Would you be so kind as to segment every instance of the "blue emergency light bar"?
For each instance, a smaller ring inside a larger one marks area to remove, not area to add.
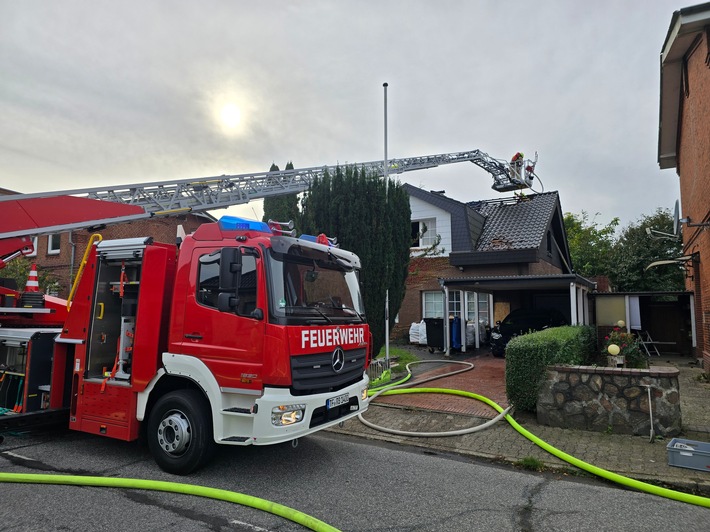
[[[218,223],[221,230],[230,231],[254,231],[272,234],[272,232],[268,225],[264,222],[233,216],[225,215],[220,218]]]

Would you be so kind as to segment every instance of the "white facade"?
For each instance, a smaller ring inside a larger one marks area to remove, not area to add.
[[[451,217],[450,213],[431,204],[414,197],[410,196],[411,220],[412,223],[419,222],[425,224],[429,228],[434,225],[436,234],[441,235],[441,240],[439,244],[438,249],[444,248],[444,253],[438,256],[448,256],[452,248],[451,223]],[[415,251],[420,248],[414,247],[411,249]],[[434,224],[428,223],[430,220],[434,220]]]

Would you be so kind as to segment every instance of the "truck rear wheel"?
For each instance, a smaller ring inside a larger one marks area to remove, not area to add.
[[[189,474],[205,464],[211,456],[214,447],[213,428],[209,405],[203,394],[196,390],[181,390],[168,393],[156,402],[148,418],[147,435],[149,448],[156,462],[163,471],[179,475]]]

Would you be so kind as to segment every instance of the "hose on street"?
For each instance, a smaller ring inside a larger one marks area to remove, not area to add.
[[[302,512],[280,504],[253,496],[227,490],[182,483],[128,478],[42,474],[6,473],[0,473],[0,482],[13,483],[47,484],[115,488],[148,490],[190,495],[214,499],[250,507],[282,517],[317,532],[337,532],[337,529],[318,519]]]
[[[706,497],[677,491],[634,479],[606,470],[583,461],[556,448],[538,437],[518,424],[509,412],[510,407],[505,409],[487,397],[467,391],[441,388],[412,388],[411,386],[439,379],[473,369],[473,364],[466,362],[459,362],[447,360],[420,361],[420,362],[469,364],[469,368],[435,376],[416,382],[410,382],[411,371],[408,363],[407,368],[408,376],[394,384],[378,388],[369,400],[381,396],[420,393],[429,393],[448,394],[466,397],[483,402],[499,413],[496,419],[503,418],[521,435],[550,454],[582,470],[615,483],[643,492],[691,504],[710,508],[710,498]],[[411,432],[405,435],[412,436],[429,436],[433,434]],[[361,414],[358,418],[367,425],[378,430],[382,429],[364,421]],[[436,436],[448,436],[448,432],[435,433]],[[384,428],[388,432],[393,430]]]

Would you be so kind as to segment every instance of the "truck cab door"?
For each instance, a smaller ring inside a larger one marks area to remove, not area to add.
[[[186,299],[182,341],[183,353],[197,357],[208,366],[222,387],[260,389],[261,385],[265,323],[266,295],[263,262],[256,252],[242,252],[241,259],[242,264],[237,306],[227,311],[220,311],[218,307],[219,294],[220,250],[195,249],[192,256],[190,291]]]

